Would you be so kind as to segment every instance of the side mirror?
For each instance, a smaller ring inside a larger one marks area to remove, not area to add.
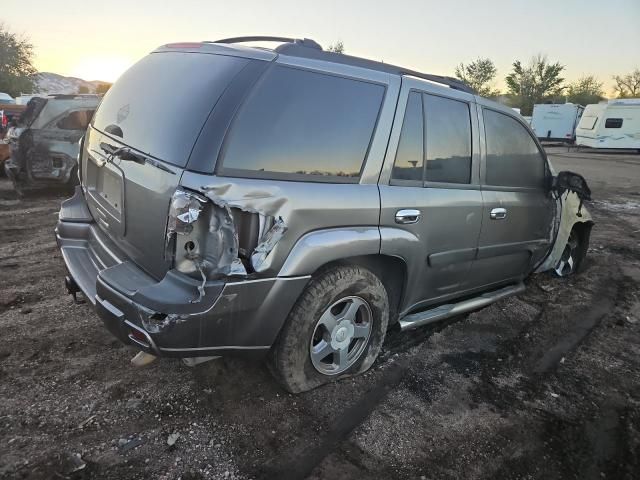
[[[582,175],[569,171],[563,171],[557,174],[552,180],[551,190],[557,192],[559,196],[567,192],[572,192],[576,194],[580,200],[580,204],[576,215],[581,216],[581,209],[584,200],[591,200],[591,191]]]

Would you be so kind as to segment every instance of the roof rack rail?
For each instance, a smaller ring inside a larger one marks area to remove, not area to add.
[[[256,42],[260,41],[267,42],[292,43],[311,48],[322,50],[322,48],[318,43],[313,40],[305,38],[303,39],[298,39],[290,37],[266,36],[245,36],[241,37],[232,37],[204,43],[237,43]]]
[[[474,89],[464,82],[458,79],[451,77],[424,73],[400,68],[398,73],[402,75],[412,76],[433,82],[445,85],[451,88],[473,94],[477,93]]]
[[[476,95],[475,90],[461,80],[451,77],[425,73],[377,61],[323,50],[319,44],[311,39],[296,39],[289,37],[265,36],[245,36],[228,38],[206,43],[239,43],[261,41],[279,42],[283,44],[275,48],[276,53],[306,58],[322,60],[348,65],[361,67],[393,74],[411,76],[443,85],[453,89]]]

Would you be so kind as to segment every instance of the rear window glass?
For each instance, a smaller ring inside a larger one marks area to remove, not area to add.
[[[249,60],[228,56],[175,52],[152,53],[125,72],[106,94],[95,115],[93,126],[101,131],[117,132],[121,130],[123,143],[150,155],[178,166],[185,166],[194,143],[209,113],[233,77],[246,65]]]
[[[605,128],[621,128],[623,124],[623,119],[621,118],[607,118],[605,121]]]
[[[357,181],[371,140],[384,94],[384,87],[377,84],[282,66],[276,66],[267,72],[245,103],[234,121],[225,145],[221,170],[221,174],[267,178],[306,178],[319,181]]]

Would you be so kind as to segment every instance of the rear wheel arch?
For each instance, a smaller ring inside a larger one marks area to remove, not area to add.
[[[355,265],[365,268],[370,271],[379,278],[387,292],[389,300],[389,325],[393,324],[397,322],[402,300],[406,287],[408,271],[406,262],[403,258],[394,256],[379,254],[371,254],[344,258],[326,263],[313,272],[312,276],[316,276],[336,266],[346,266]]]

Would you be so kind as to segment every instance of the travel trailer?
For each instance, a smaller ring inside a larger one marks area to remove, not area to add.
[[[619,149],[640,149],[640,99],[616,99],[603,103],[588,105],[584,112],[576,130],[576,145],[594,148]]]
[[[575,129],[584,110],[583,106],[571,103],[563,104],[538,104],[534,105],[533,111],[530,124],[537,137],[542,140],[546,140],[572,142],[575,140]]]

